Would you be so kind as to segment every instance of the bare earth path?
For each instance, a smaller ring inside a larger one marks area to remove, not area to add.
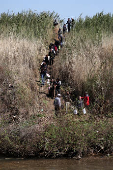
[[[55,124],[56,121],[55,118],[54,104],[52,103],[54,103],[54,99],[52,99],[49,97],[48,96],[48,88],[47,81],[44,86],[40,87],[39,88],[39,95],[40,99],[42,102],[42,104],[40,106],[40,114],[43,115],[40,119],[40,123],[37,125],[36,126],[37,130],[43,130],[44,125],[49,124],[53,124],[51,123]],[[59,27],[57,26],[56,25],[53,31],[54,31],[54,39],[58,40],[58,31]],[[51,73],[52,69],[53,66],[48,66],[48,73]]]

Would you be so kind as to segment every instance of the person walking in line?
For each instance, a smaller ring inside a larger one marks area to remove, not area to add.
[[[55,111],[55,112],[56,117],[59,113],[61,108],[61,98],[60,100],[61,95],[59,94],[57,94],[57,96],[54,101]]]
[[[58,51],[58,49],[56,45],[54,44],[55,55],[57,55]]]
[[[49,62],[48,55],[46,55],[45,58],[45,60],[44,60],[48,66]]]
[[[55,94],[57,97],[57,94],[60,94],[60,90],[61,82],[59,79],[59,78],[56,79],[55,90]]]
[[[80,98],[84,100],[84,104],[86,108],[87,107],[90,105],[89,100],[89,96],[87,92],[85,92],[85,96]]]
[[[79,96],[79,99],[77,105],[78,110],[78,114],[86,114],[86,109],[84,104],[84,100],[81,99],[84,97]]]
[[[41,69],[40,75],[41,74],[42,83],[40,84],[44,85],[45,81],[45,76],[47,72],[47,66],[46,62],[42,62],[44,63],[42,64],[40,69]]]
[[[61,28],[59,28],[58,33],[58,40],[62,34],[62,32]]]
[[[75,22],[73,18],[71,18],[71,27],[73,30]]]
[[[62,34],[59,38],[61,49],[63,45],[63,38]]]
[[[84,101],[83,101],[81,96],[79,96],[79,98],[77,102],[77,107],[79,116],[83,111],[84,107]]]
[[[50,58],[50,65],[53,65],[54,56],[55,56],[54,52],[51,47],[49,54]]]
[[[57,49],[59,49],[60,43],[60,42],[61,41],[54,39],[55,40],[55,44],[57,47]]]
[[[66,25],[65,23],[63,26],[63,36],[65,34],[67,30]]]
[[[54,26],[58,25],[57,20],[56,22],[56,18],[53,23],[53,27]]]
[[[80,110],[84,108],[84,103],[81,96],[80,95],[77,103],[77,107],[79,111]]]
[[[71,22],[70,18],[68,18],[68,20],[66,24],[68,25],[68,32],[70,32]]]
[[[55,95],[55,91],[56,83],[54,79],[51,79],[49,89],[49,96],[53,99]]]

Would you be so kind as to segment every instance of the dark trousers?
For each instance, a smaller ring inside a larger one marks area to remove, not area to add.
[[[60,111],[60,107],[59,106],[55,106],[55,115],[57,116],[58,115]]]
[[[53,58],[50,58],[50,65],[53,65]]]
[[[60,89],[58,88],[59,89],[56,88],[55,92],[55,96],[57,96],[57,94],[60,94]]]

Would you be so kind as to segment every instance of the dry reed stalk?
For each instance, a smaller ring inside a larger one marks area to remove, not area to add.
[[[68,86],[69,85],[73,86],[73,88],[81,89],[82,88],[82,84],[86,82],[87,80],[92,78],[96,75],[98,75],[98,80],[99,79],[101,79],[99,77],[102,77],[106,70],[104,69],[108,69],[110,72],[111,66],[111,65],[109,61],[110,60],[110,56],[113,56],[112,44],[112,37],[110,38],[106,39],[103,39],[102,45],[95,46],[95,45],[88,40],[83,43],[78,40],[79,42],[79,46],[77,41],[76,45],[77,44],[75,47],[74,45],[72,46],[70,45],[75,44],[71,41],[66,41],[65,44],[64,48],[57,59],[56,58],[55,69],[54,67],[55,73],[57,69],[58,70],[56,76],[60,78],[62,80],[62,84],[64,82],[68,82]],[[104,68],[102,69],[103,62],[105,62],[105,59],[107,58],[106,64],[106,68],[104,64]],[[107,44],[107,47],[106,44],[105,46],[106,42]],[[107,43],[107,42],[109,41],[109,43]]]
[[[3,69],[5,72],[9,74],[11,78],[10,83],[14,83],[12,84],[16,87],[16,91],[17,101],[18,105],[23,105],[22,107],[26,106],[29,111],[30,114],[37,113],[37,109],[38,109],[37,105],[38,97],[38,92],[36,80],[39,80],[40,78],[39,68],[40,66],[40,62],[42,62],[43,57],[46,53],[46,50],[44,46],[41,41],[41,40],[36,41],[32,41],[32,42],[25,39],[21,39],[17,38],[15,39],[12,35],[11,37],[5,38],[1,38],[0,41],[0,47],[1,45],[0,52],[0,59],[1,57],[0,65]],[[36,110],[34,109],[35,107],[36,109]]]
[[[40,39],[37,43],[36,41],[32,42],[29,41],[24,39],[23,40],[19,40],[19,38],[15,39],[13,38],[15,37],[10,37],[8,38],[0,39],[0,47],[1,45],[0,51],[1,65],[6,65],[8,69],[12,72],[14,80],[18,82],[18,83],[26,79],[27,80],[34,77],[33,75],[33,71],[35,68],[38,72],[39,62],[43,60],[42,59],[46,52],[46,50]]]

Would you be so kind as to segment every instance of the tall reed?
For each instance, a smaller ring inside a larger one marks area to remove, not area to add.
[[[25,108],[29,114],[38,113],[40,104],[39,97],[39,90],[37,85],[36,80],[40,81],[40,70],[39,70],[41,62],[42,62],[44,57],[47,53],[49,43],[53,40],[53,22],[55,18],[58,18],[58,15],[53,12],[52,13],[48,12],[42,12],[39,14],[34,12],[30,11],[22,12],[17,14],[11,13],[2,13],[0,16],[0,56],[1,60],[0,63],[0,67],[3,71],[3,74],[0,73],[1,79],[1,86],[5,82],[7,82],[4,89],[5,91],[1,95],[5,94],[3,98],[7,99],[2,103],[6,102],[8,108],[15,106],[19,110],[23,110],[20,108]],[[10,94],[7,95],[8,85],[13,83],[14,89],[11,91],[14,92],[12,96],[15,98],[14,102]]]
[[[51,38],[53,35],[53,22],[55,18],[58,18],[58,15],[53,12],[52,13],[48,12],[43,12],[39,13],[33,12],[30,10],[28,11],[23,11],[20,13],[18,12],[17,14],[13,13],[2,13],[0,16],[0,34],[4,34],[4,36],[8,36],[13,32],[14,35],[22,38],[26,38],[33,39],[33,38],[37,39],[41,37],[45,43],[50,43]]]
[[[113,18],[110,14],[106,15],[102,13],[101,13],[91,18],[86,18],[84,21],[81,17],[75,22],[75,26],[74,27],[71,31],[66,37],[65,40],[66,38],[65,44],[59,56],[56,60],[55,67],[54,69],[56,74],[57,71],[56,77],[58,77],[62,80],[62,84],[63,84],[68,87],[70,87],[72,95],[73,101],[75,101],[78,95],[84,95],[85,91],[88,91],[90,96],[91,105],[94,106],[94,111],[96,107],[96,112],[103,113],[107,113],[112,111],[112,98],[112,81],[113,73],[112,69],[113,59],[113,50],[112,45],[113,47],[112,36],[113,38],[112,29],[112,18]],[[107,106],[107,109],[104,108]],[[110,23],[111,20],[111,25]]]

